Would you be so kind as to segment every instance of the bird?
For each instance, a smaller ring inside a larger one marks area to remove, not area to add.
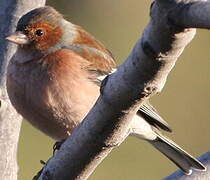
[[[117,70],[115,59],[109,50],[99,41],[93,36],[81,27],[66,20],[63,15],[50,6],[44,6],[30,11],[21,17],[18,22],[15,32],[6,37],[7,40],[18,45],[17,50],[11,59],[7,68],[7,76],[6,85],[9,98],[16,111],[21,115],[35,127],[48,136],[58,141],[66,139],[84,118],[95,103],[100,94],[100,88],[103,78]],[[146,100],[141,106],[133,119],[129,129],[130,135],[147,141],[168,158],[174,162],[185,174],[191,174],[192,170],[204,171],[206,169],[204,165],[163,134],[161,131],[171,132],[172,131],[167,122],[160,116],[155,108]]]

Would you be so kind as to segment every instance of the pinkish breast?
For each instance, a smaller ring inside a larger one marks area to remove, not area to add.
[[[99,94],[99,88],[97,85],[90,81],[89,76],[90,76],[89,72],[85,70],[86,62],[84,59],[68,50],[59,50],[52,54],[45,57],[38,61],[30,61],[26,63],[17,63],[20,61],[15,58],[12,59],[8,67],[7,80],[7,88],[10,100],[13,105],[20,114],[34,126],[52,138],[59,140],[66,138],[72,131],[84,118],[94,104]]]

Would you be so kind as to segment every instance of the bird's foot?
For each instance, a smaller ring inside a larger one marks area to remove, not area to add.
[[[55,152],[59,150],[62,145],[65,141],[67,139],[63,139],[63,140],[55,142],[55,144],[53,146],[53,154],[54,156]]]
[[[32,180],[38,180],[38,179],[42,173],[43,170],[47,163],[45,161],[41,160],[40,161],[40,162],[43,166],[41,170],[34,176]]]

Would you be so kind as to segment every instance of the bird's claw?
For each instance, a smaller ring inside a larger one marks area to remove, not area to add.
[[[65,141],[65,139],[60,141],[55,142],[55,144],[53,146],[53,154],[54,156],[55,152],[59,150],[62,145]]]

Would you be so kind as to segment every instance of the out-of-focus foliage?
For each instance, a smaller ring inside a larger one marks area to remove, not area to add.
[[[210,31],[199,30],[196,37],[183,53],[169,77],[166,85],[161,94],[152,98],[152,102],[162,115],[171,125],[174,131],[169,136],[193,155],[198,156],[203,153],[209,151],[210,123],[210,113],[209,109],[210,105],[210,83],[209,79],[210,75],[210,38]],[[134,44],[141,34],[149,19],[149,8],[151,1],[141,0],[143,1],[135,0],[130,1],[124,0],[108,0],[104,1],[92,0],[71,0],[67,1],[63,0],[49,0],[47,5],[51,5],[64,14],[65,18],[73,22],[82,26],[106,45],[113,53],[118,63],[122,63],[129,54]],[[90,180],[126,180],[130,179],[135,180],[158,180],[176,170],[178,168],[147,143],[133,138],[128,138],[121,146],[113,151],[96,170],[90,178]],[[41,167],[39,160],[47,160],[52,153],[52,147],[53,141],[30,126],[30,125],[24,121],[21,136],[19,150],[20,180],[29,180]]]

